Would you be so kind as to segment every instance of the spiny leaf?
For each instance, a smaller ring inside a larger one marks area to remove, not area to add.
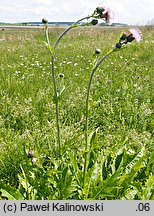
[[[24,200],[24,198],[20,192],[19,189],[14,188],[9,185],[0,184],[0,187],[1,197],[8,198],[8,200]]]
[[[99,129],[99,127],[97,128],[93,131],[91,132],[88,138],[88,145],[90,145],[90,149],[94,148],[93,147],[93,144],[96,137],[97,133]]]
[[[94,196],[94,199],[96,199],[103,195],[104,192],[111,193],[113,189],[117,188],[119,184],[119,181],[118,181],[120,177],[120,172],[118,169],[118,171],[114,173],[111,177],[108,177],[104,182],[103,181],[101,185]]]
[[[0,189],[0,190],[2,194],[1,196],[4,197],[8,198],[8,200],[16,200],[16,199],[12,194],[11,195],[9,190],[9,192],[3,189]]]
[[[154,199],[154,176],[150,175],[146,182],[144,187],[143,188],[143,193],[142,196],[143,194],[143,199],[148,200]]]
[[[124,154],[124,152],[122,152],[119,156],[118,154],[115,160],[115,170],[117,170],[119,168],[123,158]]]

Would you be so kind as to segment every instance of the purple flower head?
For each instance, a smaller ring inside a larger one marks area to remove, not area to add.
[[[114,17],[113,13],[111,9],[106,7],[97,7],[94,13],[94,17],[97,18],[95,17],[100,18],[104,18],[106,22],[107,23],[111,23],[111,21]]]
[[[142,33],[140,32],[138,28],[132,28],[134,29],[130,29],[131,34],[131,38],[132,36],[138,43],[140,41],[142,37]]]
[[[134,40],[136,40],[138,42],[141,40],[142,36],[142,34],[138,28],[133,28],[129,30],[129,33],[125,32],[120,35],[120,37],[119,41],[116,45],[116,48],[121,48],[123,44],[127,44],[128,42],[130,43]]]
[[[113,12],[110,8],[106,8],[105,6],[104,10],[105,9],[103,12],[103,18],[105,18],[106,23],[111,23],[112,19],[113,21],[114,16]]]
[[[142,35],[138,28],[134,28],[129,30],[131,34],[127,34],[127,36],[125,40],[125,43],[132,42],[134,40],[136,40],[138,42],[141,40],[142,36]]]

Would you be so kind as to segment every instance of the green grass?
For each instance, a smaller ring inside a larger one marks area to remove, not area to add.
[[[53,101],[53,86],[51,76],[50,54],[44,45],[45,35],[44,30],[14,30],[2,31],[0,35],[0,53],[1,57],[0,74],[0,199],[82,199],[83,169],[84,162],[85,104],[88,82],[92,67],[92,56],[96,48],[101,48],[102,56],[107,53],[118,40],[121,32],[128,29],[108,28],[88,28],[77,28],[69,32],[61,41],[56,53],[55,68],[58,91],[60,87],[60,79],[57,74],[64,73],[65,90],[60,99],[60,118],[62,149],[62,158],[60,162],[57,155],[55,111],[55,105]],[[87,199],[154,199],[154,170],[153,131],[154,126],[153,119],[153,48],[154,28],[141,28],[143,39],[141,43],[133,43],[121,51],[112,54],[101,64],[94,77],[91,90],[90,99],[89,122],[89,134],[98,128],[97,133],[93,133],[88,162],[86,195]],[[64,29],[61,28],[49,29],[51,44],[53,44],[58,36]],[[28,155],[29,149],[33,149],[36,162],[32,162]]]

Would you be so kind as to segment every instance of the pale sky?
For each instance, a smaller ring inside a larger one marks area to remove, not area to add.
[[[118,22],[130,24],[145,24],[154,18],[154,0],[0,0],[0,22],[10,22],[8,23],[20,22],[41,21],[43,17],[47,18],[50,21],[75,21],[79,19],[88,15],[92,14],[96,7],[102,5],[111,8],[114,13],[114,18],[113,22]]]

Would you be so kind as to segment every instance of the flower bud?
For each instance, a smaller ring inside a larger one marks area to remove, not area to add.
[[[43,18],[42,21],[43,24],[47,24],[48,22],[49,21],[45,18]]]
[[[98,24],[98,20],[96,19],[94,19],[91,21],[92,25],[97,25]]]
[[[101,50],[100,49],[96,49],[95,52],[95,54],[100,54],[101,52]]]
[[[120,37],[120,40],[125,40],[128,35],[126,33],[122,33]]]
[[[117,43],[116,46],[116,48],[121,48],[122,46],[122,44],[121,43]]]
[[[102,14],[105,9],[103,8],[105,7],[97,7],[96,10],[97,13]]]
[[[63,78],[64,76],[64,74],[60,73],[59,76],[59,78]]]

